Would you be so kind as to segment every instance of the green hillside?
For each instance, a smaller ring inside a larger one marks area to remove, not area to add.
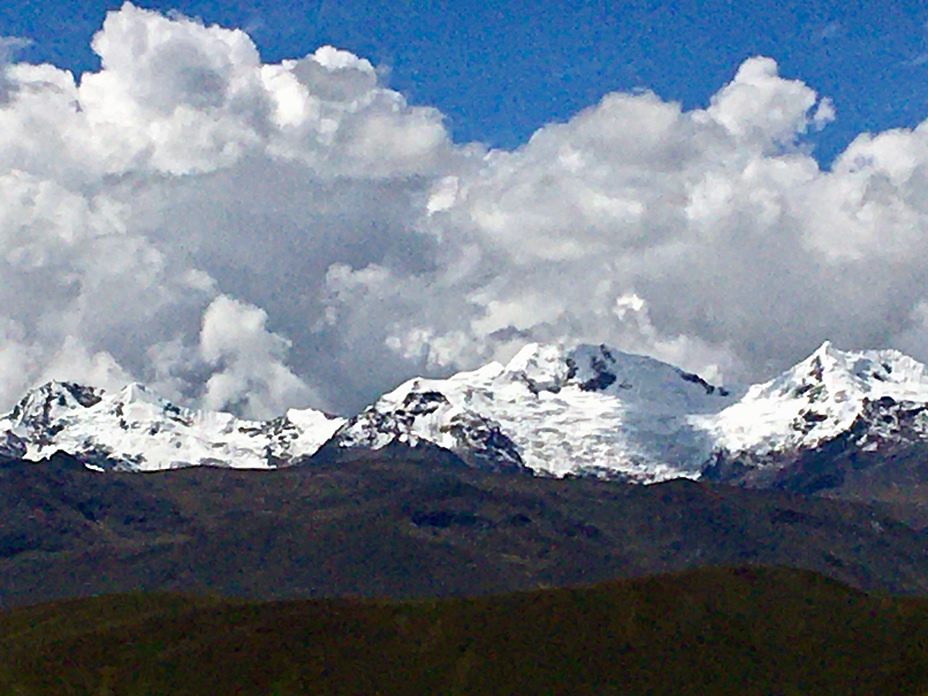
[[[869,595],[810,572],[769,568],[707,568],[677,574],[570,589],[549,590],[482,598],[394,602],[366,600],[312,600],[260,603],[164,594],[108,596],[22,608],[0,617],[0,687],[4,694],[690,694],[928,694],[928,601]]]
[[[928,596],[927,534],[866,505],[680,480],[649,487],[586,479],[559,480],[481,472],[428,460],[373,458],[265,472],[199,468],[153,474],[98,474],[63,456],[42,464],[12,463],[0,472],[0,609],[68,598],[130,592],[187,592],[266,600],[360,596],[405,599],[492,594],[676,572],[695,567],[749,564],[805,568],[867,591]]]

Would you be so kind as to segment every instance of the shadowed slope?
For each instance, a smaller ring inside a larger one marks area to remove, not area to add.
[[[683,481],[646,487],[591,480],[559,480],[479,472],[447,461],[371,458],[269,472],[196,469],[150,474],[96,474],[61,458],[48,464],[26,464],[0,469],[0,536],[7,550],[0,557],[0,607],[113,592],[170,590],[266,599],[357,595],[402,598],[472,595],[577,584],[681,570],[703,565],[750,563],[799,567],[821,572],[863,589],[928,595],[928,558],[925,554],[925,535],[864,505]]]
[[[0,686],[9,693],[334,694],[514,693],[629,694],[907,694],[928,688],[928,601],[873,597],[809,572],[767,568],[709,568],[678,574],[585,587],[463,600],[433,600],[405,603],[341,600],[247,603],[159,594],[103,597],[21,609],[0,618]]]

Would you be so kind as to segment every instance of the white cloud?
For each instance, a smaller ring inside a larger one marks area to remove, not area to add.
[[[814,114],[809,114],[818,99],[816,93],[800,81],[780,78],[776,61],[765,57],[755,57],[745,61],[738,70],[733,80],[714,96],[706,114],[725,128],[739,143],[740,147],[765,151],[794,145],[797,137],[806,131],[811,123],[826,121],[833,117],[833,108],[828,101],[818,107]]]
[[[27,39],[19,37],[0,36],[0,105],[9,100],[16,87],[14,83],[8,78],[9,65],[15,54],[33,43]]]
[[[402,96],[380,85],[370,62],[326,46],[305,58],[266,65],[245,33],[125,5],[109,15],[93,42],[103,69],[79,78],[49,65],[10,64],[5,72],[11,90],[0,111],[0,185],[5,203],[0,215],[2,320],[11,328],[0,335],[0,350],[10,368],[0,380],[0,400],[9,405],[27,385],[73,368],[74,378],[139,379],[153,382],[173,396],[213,406],[233,404],[250,415],[268,415],[286,405],[324,404],[345,389],[331,381],[321,395],[306,386],[329,359],[338,336],[332,330],[313,333],[324,308],[321,300],[326,269],[333,263],[365,264],[387,260],[399,271],[419,271],[429,260],[417,244],[413,224],[430,178],[473,156],[475,149],[454,150],[435,109],[408,106]],[[288,355],[284,333],[300,340]],[[241,297],[241,304],[222,304],[225,296]],[[280,330],[264,329],[266,314]]]
[[[425,230],[442,241],[437,269],[417,276],[368,283],[367,292],[355,288],[343,308],[377,304],[379,316],[392,316],[387,343],[404,355],[424,356],[431,365],[472,364],[483,358],[511,353],[513,344],[528,339],[606,342],[676,361],[686,367],[731,378],[758,378],[799,358],[828,336],[845,345],[886,345],[908,330],[913,302],[924,295],[925,194],[919,178],[928,159],[921,130],[863,136],[828,173],[805,152],[801,135],[833,118],[833,106],[801,82],[781,78],[772,59],[748,59],[705,109],[687,112],[650,94],[613,94],[565,123],[544,127],[516,152],[493,152],[479,171],[434,184]],[[409,296],[423,297],[418,313],[410,311]],[[392,313],[382,294],[395,287]],[[640,300],[640,311],[628,311],[627,298]]]
[[[132,380],[129,375],[107,351],[89,352],[86,346],[76,337],[66,336],[60,348],[48,357],[38,382],[43,382],[51,380],[70,381],[97,386],[110,390],[117,390]]]
[[[267,315],[263,310],[221,295],[215,299],[205,311],[200,336],[200,350],[202,358],[217,369],[208,379],[203,397],[204,406],[214,410],[236,410],[256,418],[269,419],[284,412],[286,408],[295,404],[304,405],[314,397],[308,385],[291,371],[284,363],[290,342],[266,329]]]
[[[604,342],[667,359],[712,377],[757,378],[800,358],[826,337],[848,346],[898,344],[925,360],[928,273],[928,126],[862,135],[824,172],[809,154],[803,135],[835,118],[834,105],[801,81],[783,78],[771,58],[748,58],[703,109],[688,111],[651,93],[611,94],[563,123],[547,125],[514,152],[451,143],[439,111],[411,104],[381,83],[378,70],[366,59],[326,45],[301,58],[265,65],[246,33],[125,5],[109,15],[93,42],[103,68],[77,78],[59,68],[11,62],[4,69],[0,124],[0,400],[7,407],[29,386],[51,376],[94,381],[108,387],[132,379],[150,382],[171,397],[262,417],[310,403],[349,412],[412,373],[448,371],[510,356],[527,340]]]

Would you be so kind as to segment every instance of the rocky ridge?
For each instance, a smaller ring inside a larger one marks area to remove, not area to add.
[[[133,384],[116,393],[57,381],[30,391],[0,423],[0,457],[40,460],[58,451],[68,452],[92,468],[146,471],[202,465],[241,468],[271,468],[309,461],[321,448],[328,456],[395,447],[440,448],[470,466],[498,471],[526,471],[545,476],[597,476],[648,484],[677,478],[706,479],[763,487],[780,485],[819,489],[836,479],[827,462],[841,458],[843,469],[879,459],[880,454],[928,447],[928,368],[898,351],[842,351],[827,342],[806,359],[771,380],[744,388],[719,386],[662,361],[601,346],[527,345],[505,365],[496,362],[443,379],[412,378],[349,420],[311,410],[292,410],[271,422],[245,421],[229,414],[187,409],[161,399],[141,384]]]

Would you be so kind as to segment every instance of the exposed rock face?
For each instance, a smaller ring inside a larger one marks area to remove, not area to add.
[[[242,468],[266,468],[283,465],[313,454],[344,421],[313,410],[292,410],[286,415],[269,422],[239,420],[230,414],[187,409],[160,398],[143,385],[131,384],[114,393],[66,382],[50,382],[28,393],[5,418],[0,419],[0,457],[41,460],[63,450],[96,469],[110,470],[148,471],[200,465]]]
[[[455,407],[442,393],[434,390],[411,388],[396,409],[382,410],[372,407],[348,422],[336,435],[338,446],[343,448],[356,447],[379,449],[398,443],[412,447],[433,444],[453,452],[468,464],[491,469],[520,469],[523,465],[516,446],[502,431],[499,424],[472,411]],[[430,437],[422,437],[423,423],[431,424]]]
[[[582,346],[569,351],[557,346],[529,344],[505,366],[495,363],[442,380],[413,379],[387,394],[337,432],[333,440],[341,448],[362,447],[377,449],[395,441],[417,445],[425,441],[449,449],[467,461],[484,466],[523,466],[542,476],[589,475],[648,483],[678,477],[696,477],[713,449],[707,434],[689,424],[689,414],[714,413],[733,402],[731,395],[690,374],[651,358],[623,353],[604,346]]]
[[[594,476],[648,484],[675,478],[703,478],[755,487],[776,487],[805,492],[827,490],[860,480],[863,472],[885,469],[887,457],[902,460],[913,478],[912,452],[928,450],[928,368],[898,351],[840,351],[827,342],[806,359],[767,382],[740,389],[715,386],[702,377],[648,357],[626,353],[601,345],[584,345],[568,350],[556,345],[529,344],[505,365],[494,363],[444,379],[412,378],[348,421],[311,410],[295,410],[268,422],[242,421],[229,414],[189,410],[157,397],[144,385],[132,384],[116,394],[71,383],[49,383],[29,393],[0,423],[0,458],[42,460],[60,449],[97,468],[143,471],[199,465],[250,468],[280,467],[308,460],[324,445],[327,453],[397,448],[446,453],[457,462],[497,471],[527,471],[546,476]]]

